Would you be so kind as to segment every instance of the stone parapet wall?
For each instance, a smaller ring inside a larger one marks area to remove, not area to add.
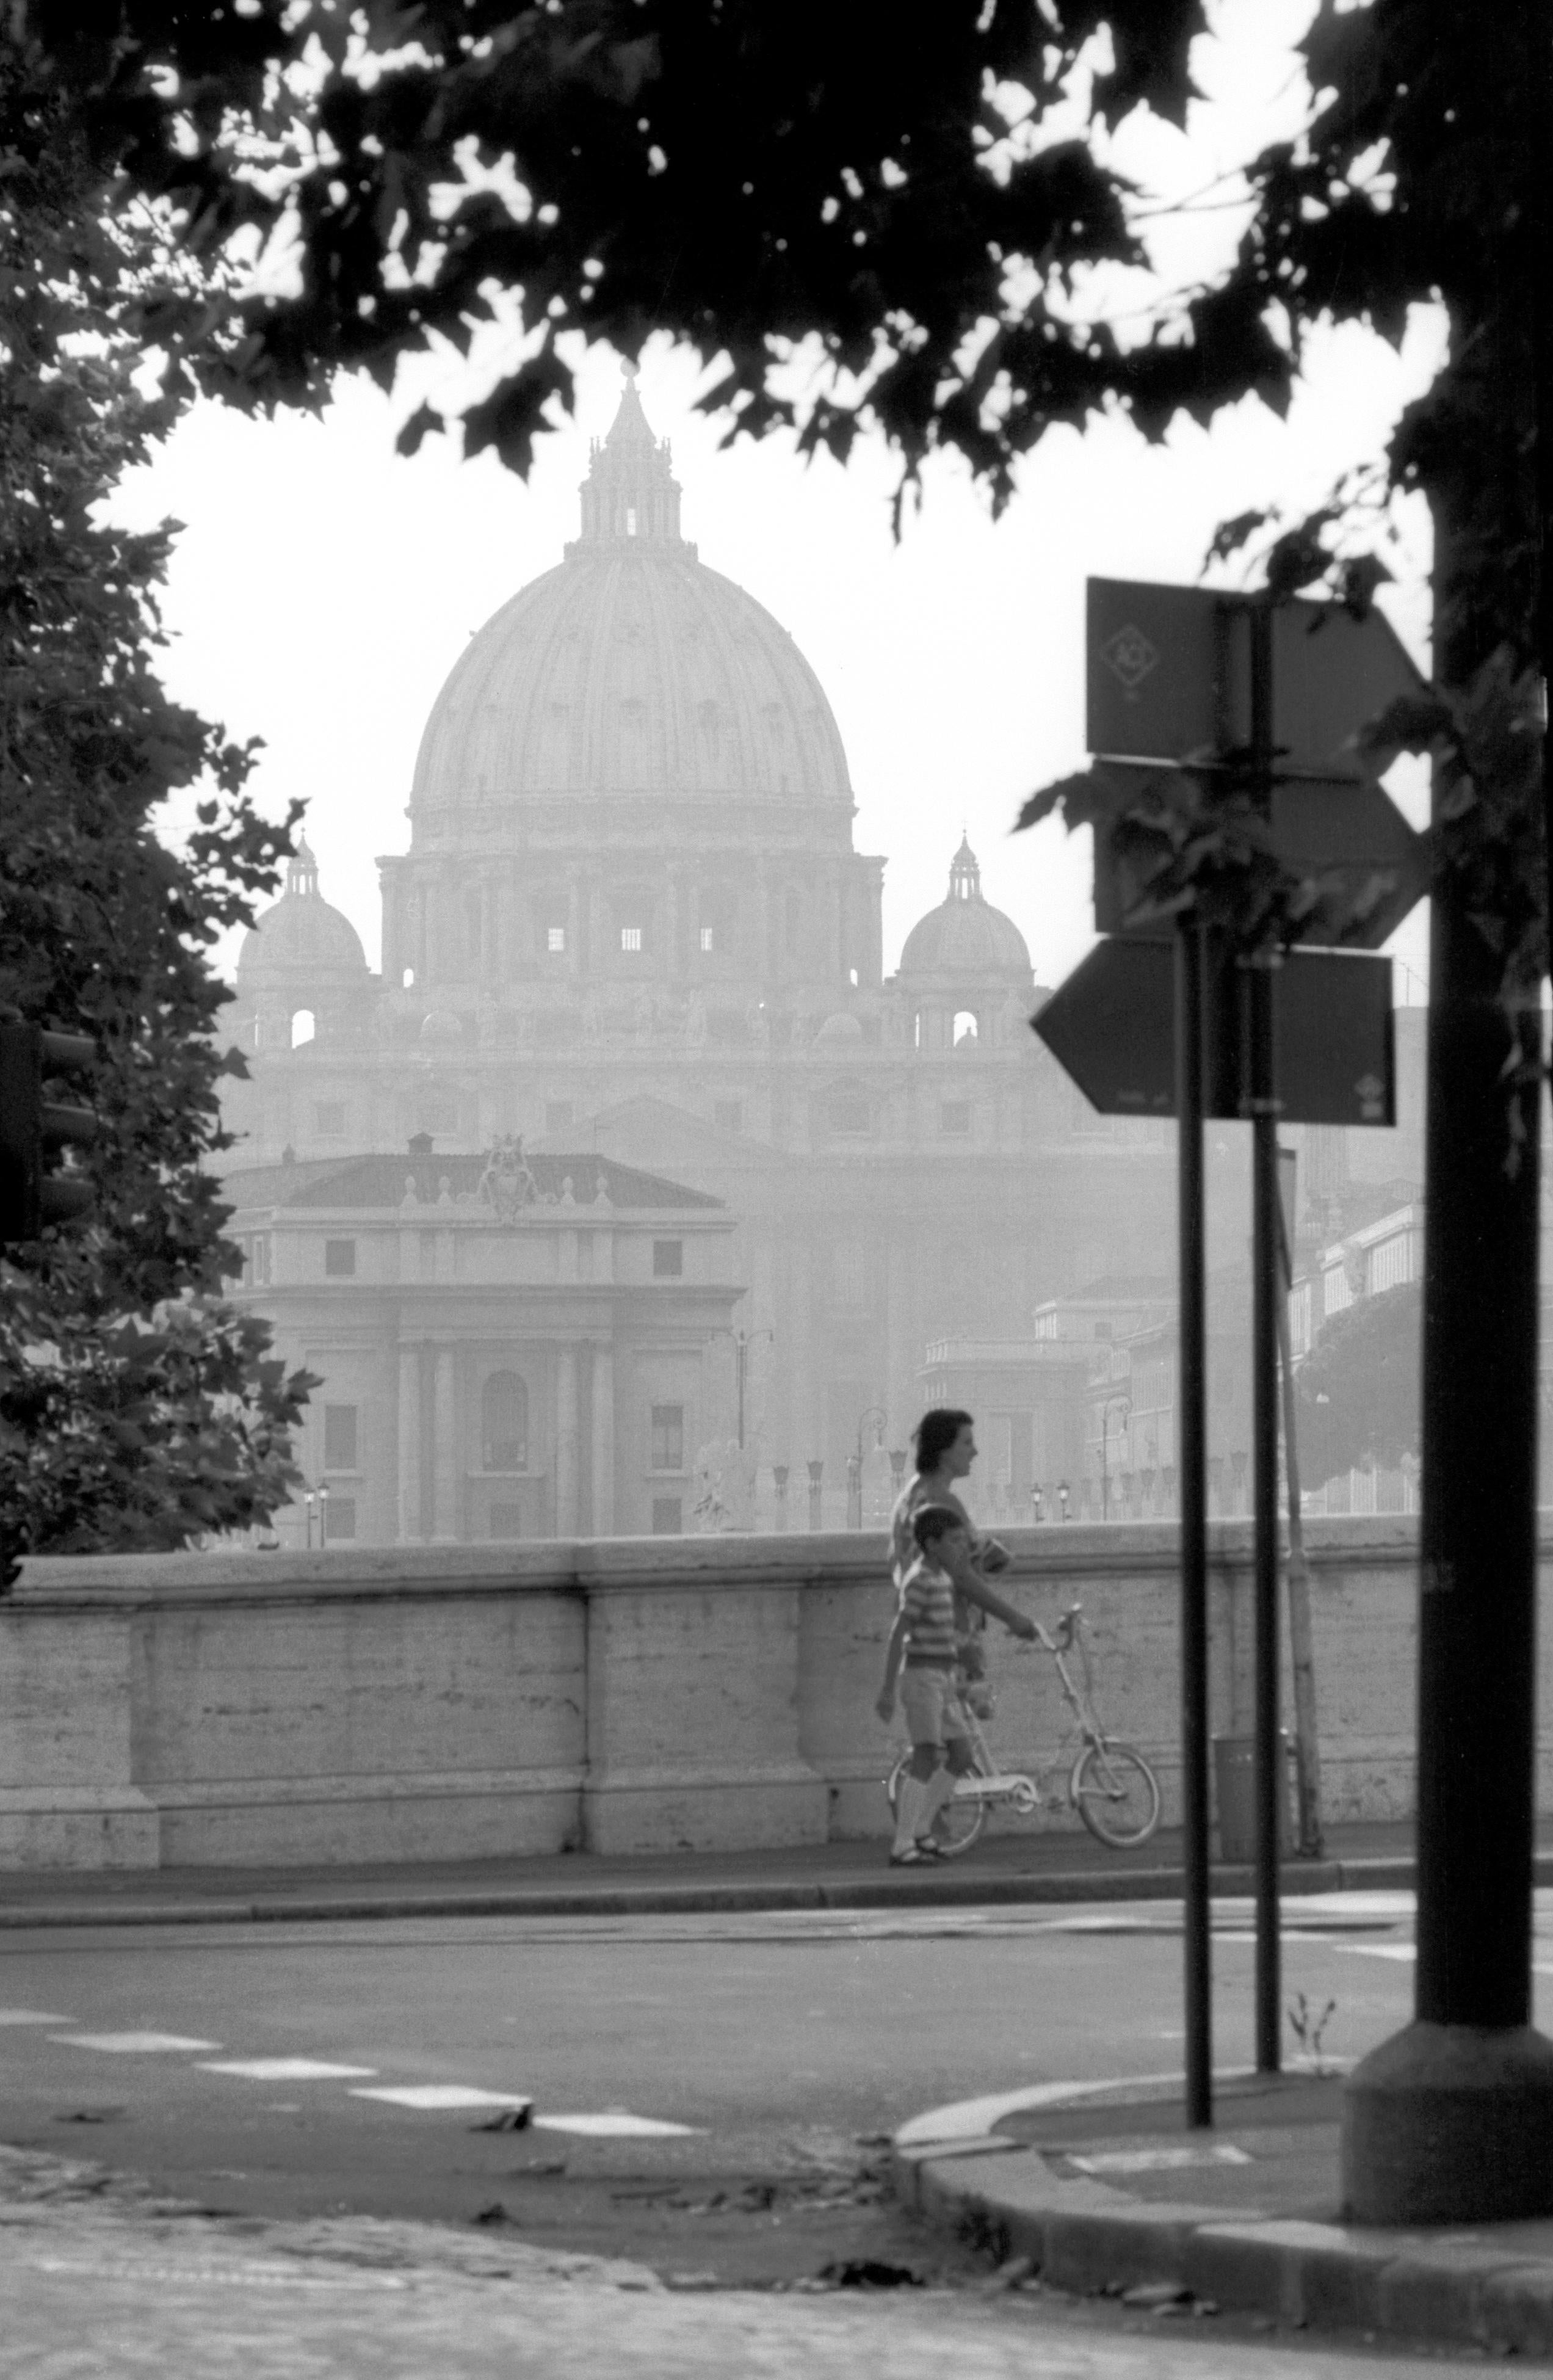
[[[872,1709],[893,1603],[880,1536],[837,1534],[467,1547],[31,1560],[0,1610],[0,1868],[305,1864],[796,1844],[886,1831],[882,1781],[892,1749]],[[1383,1516],[1318,1522],[1309,1530],[1326,1810],[1329,1819],[1404,1815],[1413,1808],[1415,1522]],[[1012,1595],[1044,1621],[1078,1599],[1091,1628],[1099,1706],[1112,1731],[1139,1744],[1160,1773],[1168,1824],[1179,1811],[1177,1582],[1173,1527],[1122,1524],[1010,1530]],[[1065,1718],[1048,1658],[1016,1651],[995,1624],[990,1635],[1001,1705],[990,1731],[1004,1765],[1029,1767],[1062,1791]],[[1211,1621],[1215,1730],[1244,1733],[1250,1726],[1250,1537],[1244,1523],[1214,1531]],[[1553,1769],[1539,1771],[1541,1807],[1553,1809]],[[1034,1824],[1074,1824],[1060,1807]]]

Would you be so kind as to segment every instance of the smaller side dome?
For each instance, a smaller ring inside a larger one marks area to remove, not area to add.
[[[304,838],[287,866],[285,890],[279,899],[260,916],[240,946],[236,970],[238,988],[249,992],[272,983],[321,989],[355,988],[368,981],[369,971],[360,939],[347,917],[321,896],[317,860]]]
[[[1028,989],[1034,974],[1027,944],[1014,921],[987,901],[982,892],[979,866],[965,835],[951,864],[948,897],[918,921],[904,941],[898,975],[903,985],[923,989],[970,984]]]

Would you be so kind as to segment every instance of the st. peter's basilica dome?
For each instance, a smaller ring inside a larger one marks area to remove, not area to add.
[[[739,586],[703,565],[679,532],[679,496],[667,445],[654,439],[631,378],[608,436],[594,447],[582,494],[582,531],[561,565],[524,588],[475,635],[437,698],[421,739],[411,795],[412,815],[441,808],[608,796],[683,796],[853,806],[842,739],[820,683],[786,630]]]

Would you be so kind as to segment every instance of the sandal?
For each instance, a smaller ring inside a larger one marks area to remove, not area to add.
[[[891,1852],[889,1862],[890,1865],[907,1865],[922,1864],[928,1856],[920,1844],[915,1843],[904,1850]]]

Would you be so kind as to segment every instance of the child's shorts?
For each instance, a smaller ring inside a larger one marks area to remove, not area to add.
[[[906,1665],[901,1675],[901,1701],[912,1744],[940,1746],[949,1741],[967,1738],[970,1730],[958,1694],[954,1673],[947,1669]]]

